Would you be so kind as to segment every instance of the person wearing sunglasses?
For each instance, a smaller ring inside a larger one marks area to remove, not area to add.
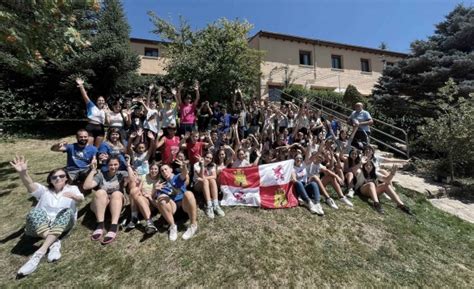
[[[30,236],[44,238],[43,244],[23,266],[18,271],[18,276],[25,276],[34,272],[46,253],[49,251],[47,258],[50,263],[58,260],[62,257],[60,251],[61,245],[60,236],[71,230],[77,218],[77,204],[83,201],[84,197],[77,186],[70,185],[71,180],[65,170],[60,168],[51,171],[47,177],[47,187],[33,181],[27,171],[27,165],[28,161],[22,156],[16,156],[10,163],[19,174],[21,180],[29,192],[38,202],[36,206],[29,212],[26,219],[25,234]]]

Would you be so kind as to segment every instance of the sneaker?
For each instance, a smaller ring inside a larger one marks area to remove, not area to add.
[[[172,241],[176,241],[178,236],[177,231],[177,225],[171,225],[169,228],[169,240]]]
[[[334,209],[338,209],[338,207],[332,198],[327,198],[326,200],[326,204],[330,206],[330,207]]]
[[[183,239],[186,240],[190,239],[195,234],[197,230],[197,225],[191,224],[186,231],[182,236]]]
[[[213,208],[214,213],[218,216],[223,217],[225,216],[225,213],[219,205],[215,206]]]
[[[324,212],[320,203],[318,202],[319,203],[315,203],[313,207],[314,210],[316,214],[320,215],[320,216],[324,215]]]
[[[381,204],[378,202],[374,202],[374,204],[373,204],[376,211],[381,214],[384,214],[384,209],[383,209]]]
[[[23,265],[19,270],[17,274],[22,276],[26,276],[34,272],[37,268],[37,267],[44,255],[44,254],[39,252],[35,252],[28,262]]]
[[[340,197],[340,201],[346,205],[350,207],[353,207],[353,205],[351,201],[348,201],[350,200],[346,197],[342,197],[341,199]]]
[[[414,214],[410,209],[410,208],[405,205],[398,205],[397,208],[410,215],[414,215]]]
[[[307,202],[302,200],[299,204],[304,207],[311,211],[312,207],[312,205],[313,205],[311,201]]]
[[[354,189],[352,188],[351,187],[348,191],[347,195],[345,195],[349,198],[353,198],[355,193]]]
[[[61,244],[60,240],[56,240],[49,248],[49,251],[47,257],[48,262],[53,262],[59,260],[61,257],[60,248],[61,250]]]
[[[152,234],[156,233],[158,230],[151,220],[149,220],[146,222],[145,229],[145,233],[149,235]]]
[[[309,206],[309,211],[313,214],[317,214],[317,212],[314,204],[310,199],[308,204]]]
[[[132,218],[130,222],[126,225],[125,229],[127,230],[131,230],[135,228],[137,223],[138,223],[138,219],[136,218]]]
[[[210,207],[206,207],[205,212],[206,216],[210,218],[210,219],[214,219],[214,210],[212,206],[208,206]]]
[[[298,200],[299,206],[305,206],[305,204],[304,200],[299,197],[298,196]]]

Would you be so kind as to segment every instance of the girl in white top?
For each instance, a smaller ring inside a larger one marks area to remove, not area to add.
[[[25,234],[45,239],[44,243],[33,255],[27,263],[22,266],[18,272],[19,275],[24,276],[28,275],[35,271],[40,261],[49,249],[48,258],[50,262],[58,260],[61,256],[60,250],[61,244],[58,237],[72,228],[77,217],[77,212],[76,205],[84,200],[84,197],[77,187],[69,185],[70,179],[66,172],[62,169],[56,169],[50,172],[47,177],[48,187],[33,182],[27,171],[27,162],[23,156],[17,156],[10,163],[19,174],[21,180],[30,194],[38,200],[38,204],[29,212],[25,229]]]
[[[83,84],[85,82],[80,78],[76,78],[76,83],[80,90],[84,103],[86,104],[87,112],[88,123],[85,129],[89,132],[89,145],[94,145],[98,148],[101,144],[105,134],[104,126],[106,117],[105,115],[108,110],[106,103],[105,98],[101,96],[98,97],[95,105],[88,96]]]
[[[158,104],[160,109],[159,112],[159,118],[161,121],[161,128],[167,128],[171,125],[177,125],[177,111],[176,107],[172,107],[171,102],[171,100],[166,100],[164,104],[163,104],[161,92],[162,92],[162,87],[158,87]],[[177,93],[176,89],[172,89],[172,93],[176,101],[177,101]]]
[[[213,154],[209,152],[205,154],[204,158],[200,158],[198,162],[194,164],[194,175],[193,177],[194,187],[197,192],[202,192],[204,196],[206,203],[206,214],[209,218],[213,219],[215,213],[219,216],[225,216],[224,211],[220,207],[218,202],[218,198],[217,175],[216,166],[213,162]]]

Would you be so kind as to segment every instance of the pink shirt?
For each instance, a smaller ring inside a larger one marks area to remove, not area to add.
[[[180,107],[180,119],[181,123],[186,124],[194,124],[196,117],[195,113],[196,109],[196,108],[193,102],[189,104],[182,104]]]

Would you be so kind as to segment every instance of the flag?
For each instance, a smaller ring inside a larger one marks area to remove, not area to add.
[[[224,169],[220,174],[219,179],[223,196],[221,203],[222,206],[237,206],[235,205],[269,208],[286,208],[298,206],[298,202],[293,190],[293,186],[290,181],[293,170],[294,160],[289,160],[281,162],[252,167],[229,169]]]

